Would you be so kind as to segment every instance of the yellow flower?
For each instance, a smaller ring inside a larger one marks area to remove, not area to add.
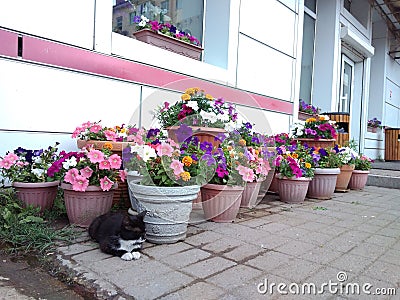
[[[187,101],[191,99],[191,96],[190,95],[185,93],[185,94],[182,95],[181,98],[183,101]]]
[[[255,153],[258,157],[259,153],[259,150],[257,149],[256,148]]]
[[[185,172],[187,171],[183,172],[180,174],[180,178],[181,177],[183,181],[189,181],[191,177],[189,172]]]
[[[319,120],[321,121],[325,121],[325,117],[323,116],[319,116]]]
[[[209,100],[213,100],[214,99],[210,94],[206,94],[205,97],[205,98]]]
[[[200,91],[200,88],[196,87],[193,88],[193,89],[196,94],[198,91]]]
[[[239,142],[240,145],[242,146],[246,146],[246,141],[244,139],[240,139]]]
[[[306,123],[316,122],[316,119],[314,118],[308,118],[306,121]]]
[[[307,169],[311,168],[311,164],[307,162],[306,161],[305,166]]]
[[[195,93],[195,89],[193,88],[189,88],[185,90],[185,94],[193,95]]]
[[[183,156],[182,162],[185,166],[190,167],[193,161],[193,159],[189,156],[185,156],[184,158]]]
[[[121,129],[121,127],[119,126],[117,126],[115,127],[116,131],[120,131]]]
[[[103,148],[111,150],[113,149],[113,147],[112,143],[108,142],[106,142],[105,144],[104,142]]]
[[[122,128],[120,131],[121,133],[125,133],[126,132],[126,128]]]
[[[298,158],[298,154],[297,153],[293,153],[291,156],[296,159]]]

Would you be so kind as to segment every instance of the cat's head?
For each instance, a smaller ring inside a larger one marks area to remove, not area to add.
[[[121,237],[125,240],[136,240],[141,238],[144,239],[145,237],[145,225],[143,219],[146,213],[145,211],[137,215],[126,215],[123,220],[121,228],[121,234],[120,232]]]

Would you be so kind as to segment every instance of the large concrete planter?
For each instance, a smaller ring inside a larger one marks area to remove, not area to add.
[[[202,203],[203,208],[206,219],[216,222],[233,222],[239,212],[242,195],[244,188],[243,186],[233,186],[213,184],[207,184],[201,187]]]
[[[138,201],[134,195],[130,188],[129,182],[138,183],[140,182],[143,177],[144,176],[140,175],[137,171],[128,171],[127,174],[127,178],[129,195],[131,206],[131,208],[135,211],[143,211],[143,209],[140,209],[139,206],[140,205]]]
[[[88,186],[85,192],[74,191],[71,184],[61,183],[61,187],[64,191],[64,199],[68,218],[71,224],[81,227],[89,227],[91,223],[96,217],[109,212],[112,206],[115,187],[109,191],[104,191],[98,186]]]
[[[147,241],[157,244],[173,243],[186,239],[187,227],[192,207],[193,200],[197,198],[200,190],[199,186],[160,187],[156,186],[146,186],[138,184],[129,180],[129,187],[139,203],[138,208],[147,211],[144,219],[146,230],[146,237]]]
[[[55,197],[56,199],[58,189],[59,181],[52,182],[42,182],[34,183],[16,182],[12,183],[17,195],[17,198],[23,202],[25,206],[30,205],[34,207],[40,207],[40,211],[42,214],[45,210],[49,210],[53,208]]]
[[[314,171],[314,177],[311,181],[308,188],[307,197],[311,198],[324,200],[331,199],[334,192],[337,180],[337,176],[341,173],[339,168],[316,168]]]

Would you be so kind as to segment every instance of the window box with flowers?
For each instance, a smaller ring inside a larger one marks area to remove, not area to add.
[[[304,100],[300,99],[299,102],[299,106],[298,119],[304,121],[308,119],[309,118],[317,116],[320,112],[320,108],[314,106],[305,102]]]
[[[200,41],[195,37],[189,34],[179,30],[173,25],[169,23],[160,23],[155,20],[151,21],[144,16],[135,16],[134,22],[137,23],[137,31],[133,33],[137,40],[147,43],[166,50],[192,58],[200,61],[203,49],[200,45]]]
[[[382,124],[381,121],[376,118],[375,118],[368,120],[367,127],[367,131],[370,132],[375,133],[379,130],[378,129],[382,128]]]
[[[167,129],[169,137],[177,142],[181,143],[189,136],[180,125],[183,124],[187,125],[186,128],[190,127],[191,132],[202,142],[206,141],[217,147],[220,143],[218,136],[227,132],[227,129],[232,129],[236,127],[236,121],[238,117],[235,105],[227,102],[221,98],[215,98],[199,88],[188,88],[181,97],[181,100],[171,105],[169,102],[166,102],[155,110],[154,116],[158,121],[163,129]],[[180,132],[177,132],[178,128]]]
[[[323,148],[334,147],[336,141],[337,135],[337,131],[335,122],[331,121],[328,116],[324,115],[319,116],[310,118],[306,120],[304,124],[296,124],[292,130],[293,138],[301,143],[310,147],[319,147]]]

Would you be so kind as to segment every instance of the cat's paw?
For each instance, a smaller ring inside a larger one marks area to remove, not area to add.
[[[140,258],[141,256],[142,255],[138,252],[133,252],[131,253],[132,255],[134,257],[132,258],[136,260]]]
[[[133,254],[128,252],[128,253],[123,254],[121,257],[121,259],[127,261],[131,261],[133,258],[134,260],[134,258]]]

